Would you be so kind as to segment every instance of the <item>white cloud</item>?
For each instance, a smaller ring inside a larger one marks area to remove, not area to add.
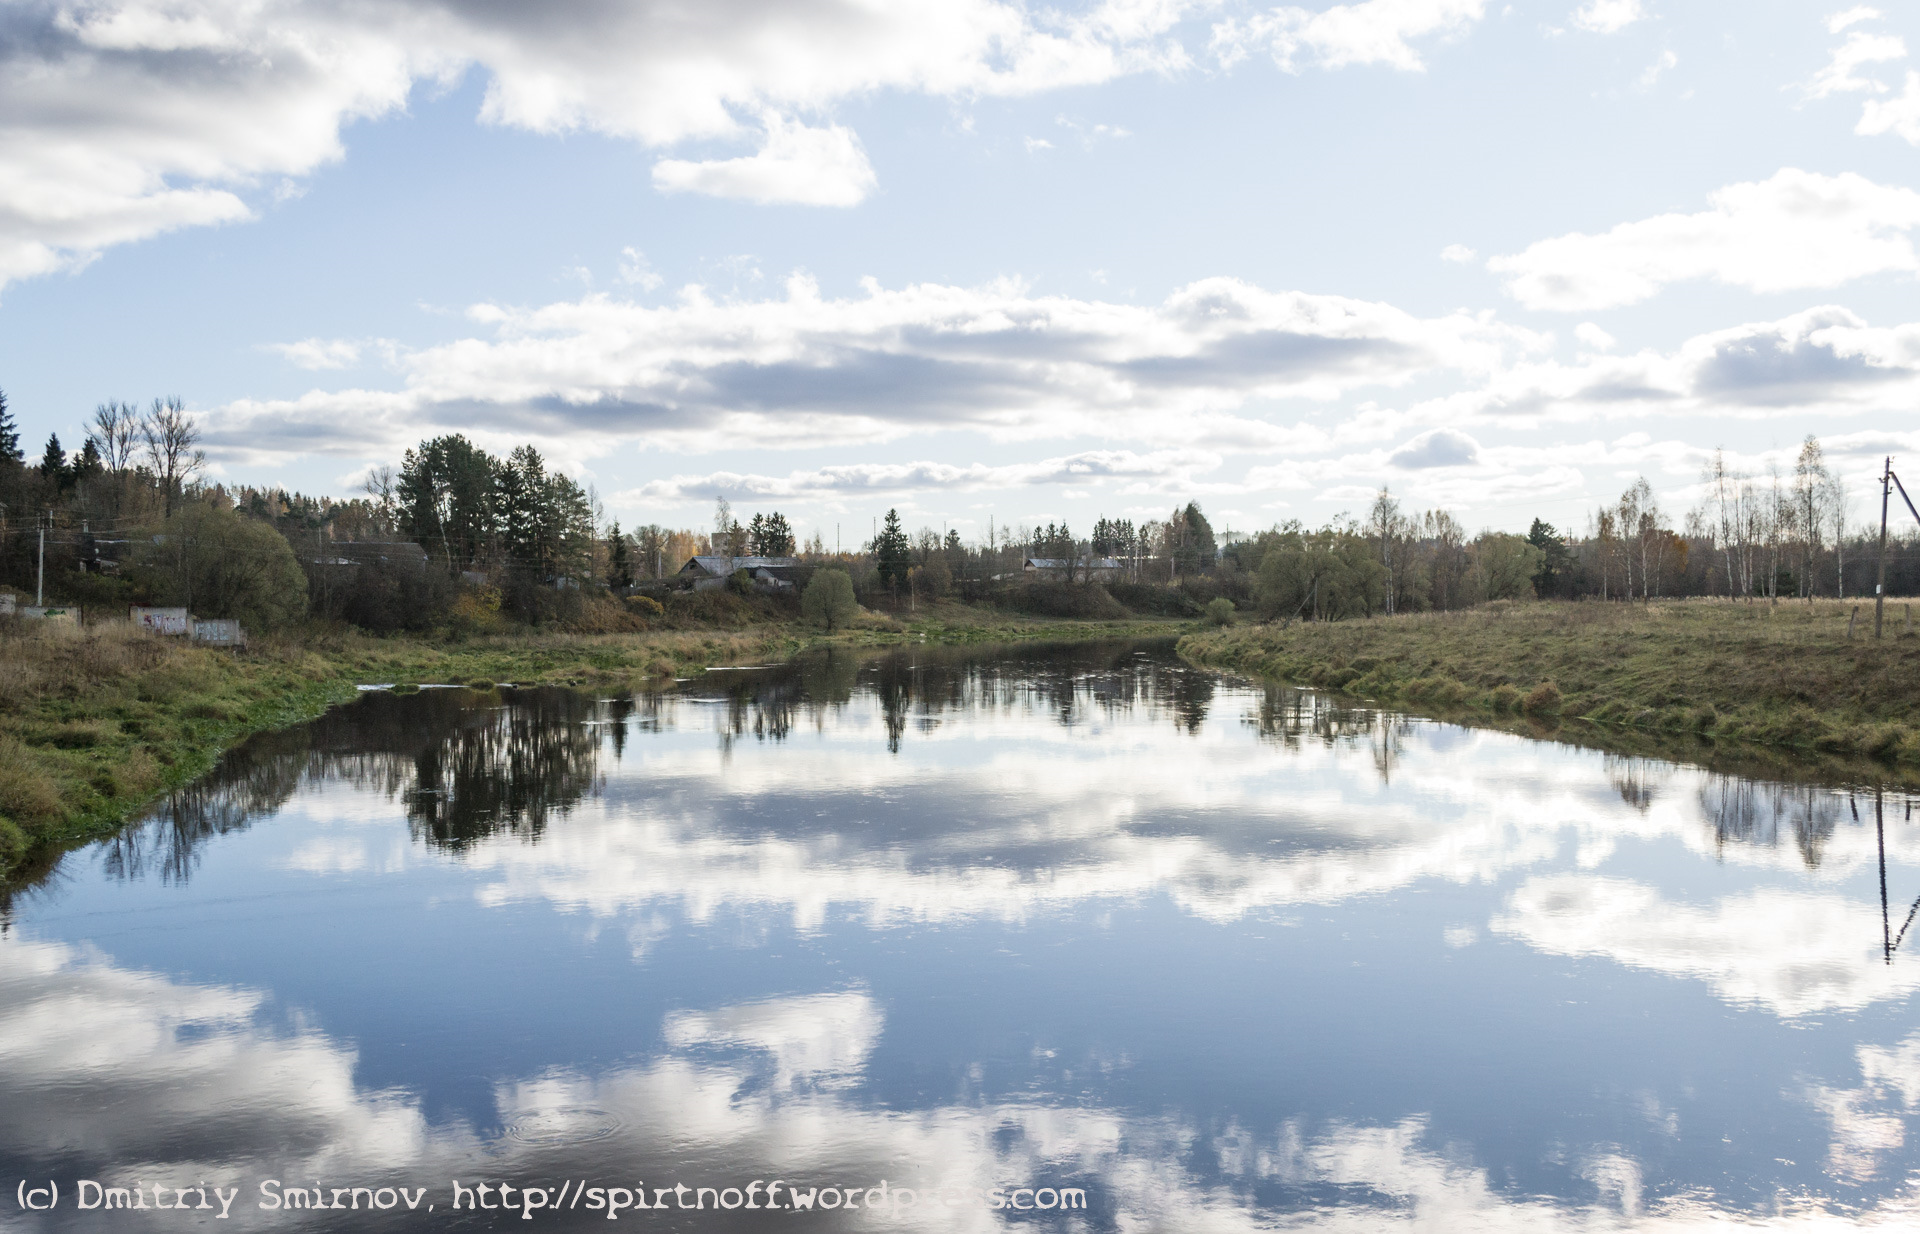
[[[1664,50],[1641,74],[1636,83],[1642,89],[1650,89],[1656,84],[1661,75],[1677,66],[1679,57],[1671,50]]]
[[[629,246],[622,249],[618,268],[620,280],[626,284],[639,287],[643,291],[657,290],[664,282],[663,277],[652,268],[644,253],[633,247]]]
[[[1915,145],[1920,145],[1920,72],[1908,71],[1901,95],[1888,99],[1866,101],[1855,131],[1858,135],[1869,136],[1892,133]]]
[[[1464,264],[1472,261],[1476,255],[1475,251],[1467,246],[1455,243],[1448,246],[1441,251],[1440,256],[1442,260],[1452,263]]]
[[[1602,34],[1613,34],[1642,19],[1645,15],[1639,0],[1589,0],[1572,15],[1573,24],[1585,30]]]
[[[1192,476],[1218,468],[1222,456],[1210,451],[1172,450],[1141,454],[1130,451],[1098,450],[1026,463],[995,466],[920,461],[900,464],[861,463],[792,472],[782,477],[724,472],[675,476],[612,496],[611,502],[637,507],[699,502],[718,492],[737,500],[829,500],[854,495],[910,494],[943,491],[1003,490],[1044,485],[1070,486],[1115,479],[1150,484],[1156,489],[1189,491]]]
[[[1462,33],[1484,15],[1484,0],[1365,0],[1357,4],[1339,5],[1317,12],[1285,6],[1243,21],[1233,18],[1214,26],[1211,47],[1222,63],[1231,65],[1256,50],[1267,50],[1281,68],[1294,73],[1304,64],[1333,69],[1354,65],[1380,64],[1404,71],[1423,71],[1425,64],[1409,40]]]
[[[1613,307],[1645,300],[1672,282],[1709,279],[1761,293],[1828,287],[1871,274],[1914,271],[1919,264],[1907,232],[1920,222],[1920,194],[1905,188],[1879,185],[1851,172],[1832,177],[1787,167],[1765,181],[1731,185],[1711,195],[1712,210],[1694,214],[1668,214],[1620,225],[1601,235],[1573,234],[1536,242],[1519,254],[1491,258],[1488,268],[1509,276],[1507,290],[1529,308],[1576,311]]]
[[[1472,437],[1454,430],[1442,428],[1418,435],[1390,455],[1388,461],[1392,466],[1411,470],[1471,465],[1479,459],[1480,445]]]
[[[276,351],[297,367],[309,370],[341,369],[358,363],[361,353],[361,343],[349,340],[330,340],[312,338],[292,343],[266,345],[268,350]]]
[[[1826,22],[1829,33],[1839,33],[1851,25],[1866,20],[1878,19],[1883,15],[1879,10],[1866,6],[1858,6],[1831,15]]]
[[[751,156],[700,162],[662,160],[652,167],[653,186],[664,192],[696,192],[757,202],[847,207],[859,204],[875,189],[877,178],[855,133],[841,126],[810,127],[769,114],[765,119],[767,133],[761,149]]]
[[[342,125],[400,110],[417,82],[452,83],[473,65],[487,74],[482,120],[543,133],[594,130],[659,148],[695,139],[739,140],[747,116],[766,132],[761,152],[738,159],[660,164],[663,187],[774,201],[844,204],[871,191],[872,173],[854,135],[837,125],[804,126],[793,116],[819,113],[848,97],[893,89],[946,97],[1026,94],[1182,66],[1186,56],[1167,34],[1184,13],[1181,3],[1107,3],[1080,14],[1035,13],[1005,0],[865,4],[846,0],[740,0],[723,6],[562,0],[536,8],[397,0],[371,7],[326,0],[96,0],[88,5],[14,4],[0,8],[0,283],[81,264],[103,249],[173,229],[252,218],[251,198],[298,192],[293,180],[343,156]]]
[[[1901,60],[1908,54],[1903,40],[1897,36],[1855,31],[1833,52],[1829,61],[1808,83],[1805,94],[1811,99],[1823,98],[1837,93],[1884,92],[1887,88],[1878,80],[1860,75],[1858,71],[1863,65]]]
[[[1593,322],[1582,322],[1574,329],[1574,336],[1579,342],[1594,351],[1610,351],[1616,346],[1616,340],[1607,332]]]
[[[1394,386],[1438,369],[1485,376],[1501,367],[1509,350],[1544,350],[1546,338],[1467,313],[1422,320],[1386,304],[1263,289],[1225,277],[1195,282],[1152,307],[1036,295],[1011,282],[971,288],[919,284],[890,291],[870,282],[865,296],[824,299],[811,279],[795,276],[784,298],[717,302],[696,286],[661,308],[596,294],[534,310],[478,305],[468,315],[494,333],[397,355],[405,391],[316,393],[288,402],[234,404],[209,421],[209,446],[230,450],[394,450],[435,424],[509,441],[537,434],[553,449],[603,452],[623,439],[694,448],[752,440],[764,449],[892,439],[916,430],[970,428],[1005,439],[1127,432],[1150,444],[1278,448],[1298,441],[1298,431],[1232,415],[1249,400],[1289,397],[1324,400],[1364,386]]]

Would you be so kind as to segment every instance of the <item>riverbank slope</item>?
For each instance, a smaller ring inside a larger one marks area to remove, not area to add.
[[[258,639],[243,653],[220,651],[145,634],[120,621],[82,629],[51,623],[0,621],[0,878],[34,856],[107,834],[162,794],[206,772],[224,751],[254,732],[292,725],[353,696],[362,684],[478,683],[557,684],[616,689],[655,687],[708,666],[781,659],[814,645],[883,646],[908,642],[969,643],[1172,636],[1187,628],[1185,622],[1138,620],[1090,621],[1027,619],[942,603],[907,621],[867,614],[851,629],[828,635],[787,620],[738,627],[595,635],[521,631],[462,639],[376,638],[341,630],[309,630],[293,636]]]
[[[1182,655],[1196,664],[1262,675],[1419,710],[1530,714],[1617,728],[1678,731],[1920,764],[1920,635],[1910,626],[1904,601],[1890,603],[1885,639],[1872,639],[1872,604],[1864,604],[1852,639],[1847,633],[1854,602],[1731,603],[1723,600],[1620,604],[1549,601],[1339,622],[1256,625],[1191,633],[1178,644]]]

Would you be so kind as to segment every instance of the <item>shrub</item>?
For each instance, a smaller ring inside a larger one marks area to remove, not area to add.
[[[308,583],[286,539],[270,525],[203,502],[189,502],[174,513],[162,526],[162,535],[140,550],[136,573],[150,585],[161,603],[190,605],[199,616],[237,619],[254,631],[274,629],[306,615]]]
[[[1214,599],[1207,604],[1205,611],[1205,617],[1209,624],[1217,626],[1228,626],[1234,624],[1236,617],[1234,602],[1226,597],[1222,596]]]
[[[625,603],[629,609],[635,613],[647,616],[656,617],[664,616],[665,608],[659,601],[649,596],[637,594],[626,597]]]
[[[1518,709],[1522,702],[1521,693],[1514,685],[1504,683],[1494,689],[1491,699],[1495,711],[1506,712]]]
[[[815,573],[802,595],[802,617],[810,624],[818,625],[829,631],[848,626],[859,612],[850,575],[839,569],[824,569]]]
[[[1528,714],[1557,714],[1561,709],[1562,696],[1556,685],[1552,681],[1539,683],[1522,701],[1522,710]]]
[[[1120,619],[1130,615],[1100,584],[1080,584],[1040,582],[1012,588],[1008,596],[1008,608],[1043,617],[1094,619]]]
[[[1148,616],[1181,617],[1195,616],[1200,609],[1183,590],[1169,586],[1147,583],[1113,582],[1104,585],[1111,597],[1132,612]]]

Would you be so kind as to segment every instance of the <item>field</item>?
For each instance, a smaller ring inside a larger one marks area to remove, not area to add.
[[[1732,603],[1724,600],[1651,603],[1540,602],[1340,622],[1243,626],[1190,634],[1180,642],[1181,653],[1195,663],[1257,674],[1429,712],[1522,715],[1600,730],[1682,733],[1902,764],[1920,764],[1920,643],[1906,601],[1890,602],[1885,639],[1872,639],[1872,603],[1863,604],[1852,639],[1847,633],[1854,602]]]
[[[851,629],[826,636],[792,622],[750,622],[726,628],[662,630],[622,634],[507,633],[451,640],[370,637],[346,631],[310,630],[295,636],[258,639],[243,653],[197,648],[113,622],[85,628],[0,620],[0,875],[35,857],[109,832],[162,794],[208,770],[222,752],[252,732],[294,724],[354,695],[359,684],[479,683],[566,684],[615,689],[653,687],[708,666],[779,659],[820,642],[876,647],[915,641],[954,643],[1170,635],[1185,627],[1172,622],[1026,619],[944,603],[904,621],[866,613]]]

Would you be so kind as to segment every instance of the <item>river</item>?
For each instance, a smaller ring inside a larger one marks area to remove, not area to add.
[[[373,691],[305,726],[246,742],[212,775],[114,839],[71,852],[0,915],[0,1227],[40,1230],[601,1228],[610,1215],[664,1229],[1485,1230],[1717,1229],[1730,1217],[1780,1231],[1912,1221],[1920,1128],[1919,930],[1920,844],[1908,797],[1865,785],[1794,783],[1415,718],[1183,666],[1163,643],[815,653],[792,664],[710,673],[664,692],[613,698],[549,689]]]

